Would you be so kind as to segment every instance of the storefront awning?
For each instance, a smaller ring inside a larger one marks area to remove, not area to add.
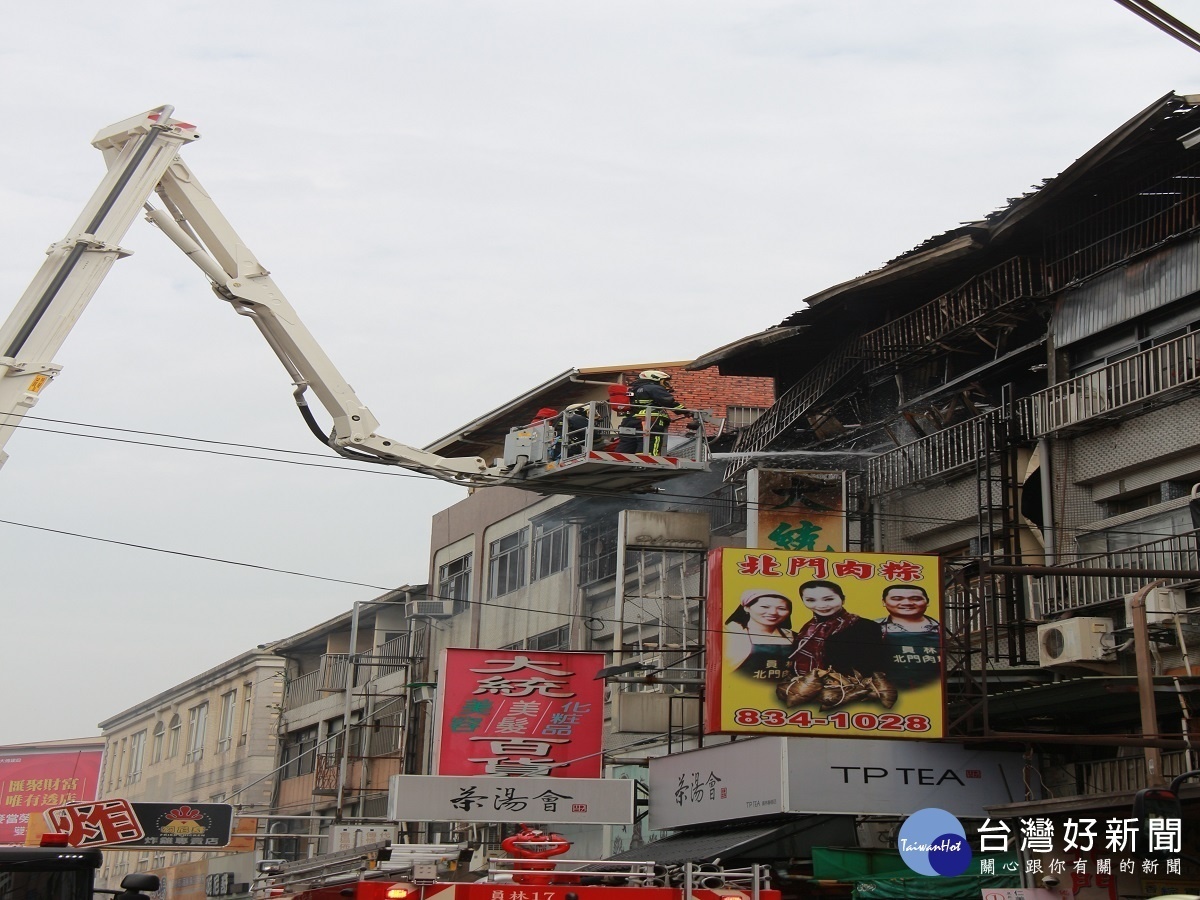
[[[814,846],[854,844],[855,839],[854,818],[849,816],[804,816],[781,822],[686,831],[613,855],[611,860],[646,861],[666,865],[677,865],[686,862],[704,862],[741,860],[760,861],[809,857]]]

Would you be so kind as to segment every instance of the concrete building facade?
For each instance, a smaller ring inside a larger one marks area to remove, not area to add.
[[[236,814],[251,819],[269,812],[275,787],[278,718],[283,688],[283,660],[268,647],[248,651],[100,722],[105,748],[100,797],[151,802],[225,803],[234,805]],[[137,850],[107,850],[99,884],[115,889],[123,876],[132,872],[153,872],[163,878],[164,888],[171,900],[204,900],[206,875],[229,872],[229,896],[246,895],[255,873],[255,841],[249,836],[223,852],[174,851],[166,846]]]

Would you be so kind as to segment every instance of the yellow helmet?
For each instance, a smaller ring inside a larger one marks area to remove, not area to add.
[[[658,370],[648,370],[639,373],[639,378],[659,383],[670,381],[671,377],[668,373]]]

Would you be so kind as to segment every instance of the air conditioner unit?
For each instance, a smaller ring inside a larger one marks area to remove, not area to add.
[[[1055,427],[1062,427],[1080,422],[1104,412],[1108,406],[1106,397],[1095,386],[1080,386],[1052,399],[1050,410],[1050,420]]]
[[[1165,624],[1172,624],[1174,615],[1186,609],[1186,598],[1184,590],[1172,588],[1156,588],[1149,591],[1145,596],[1146,618],[1148,625]],[[1132,602],[1135,593],[1125,595],[1125,622],[1127,627],[1133,627]]]
[[[418,599],[405,602],[405,613],[408,618],[449,618],[455,614],[456,601],[445,599]]]
[[[1044,667],[1074,664],[1080,662],[1093,662],[1103,660],[1106,648],[1103,639],[1113,631],[1113,619],[1099,617],[1077,617],[1037,626],[1039,664]]]

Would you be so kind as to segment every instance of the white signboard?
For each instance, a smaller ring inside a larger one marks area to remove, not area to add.
[[[398,838],[398,827],[394,825],[366,825],[338,826],[331,827],[329,852],[351,850],[363,845],[381,842],[385,839],[397,844]]]
[[[388,818],[397,821],[451,821],[528,823],[631,824],[634,817],[634,789],[632,779],[395,775],[389,779]]]
[[[957,744],[807,737],[760,737],[650,760],[650,827],[669,828],[788,813],[908,815],[925,807],[938,807],[963,818],[986,817],[985,807],[1014,801],[1022,783],[1020,753],[976,750]]]

